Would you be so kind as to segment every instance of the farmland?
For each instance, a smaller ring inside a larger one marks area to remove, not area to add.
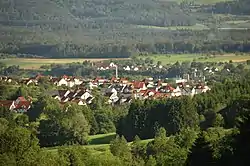
[[[79,62],[81,63],[87,60],[88,61],[96,62],[105,60],[109,60],[107,59],[85,59],[81,58],[57,59],[45,59],[27,58],[13,58],[11,59],[0,59],[0,62],[2,62],[6,64],[7,66],[14,65],[18,65],[23,69],[39,69],[42,65],[59,64],[73,63],[77,63]]]
[[[194,61],[194,60],[198,62],[228,62],[231,60],[234,62],[243,62],[247,60],[250,60],[250,55],[238,55],[232,54],[216,55],[212,55],[194,54],[169,54],[165,55],[149,55],[144,58],[151,57],[155,62],[160,61],[161,61],[162,64],[170,64],[174,63],[178,61],[180,62],[189,61]]]
[[[165,55],[161,54],[151,54],[153,55],[143,56],[139,57],[142,58],[148,58],[146,57],[152,58],[155,62],[160,61],[164,64],[170,64],[174,63],[178,61],[180,62],[187,61],[192,61],[194,60],[200,62],[227,62],[231,60],[234,62],[243,62],[247,60],[250,60],[250,55],[237,55],[233,54],[215,55],[192,54],[169,54]],[[113,60],[111,59],[84,59],[80,58],[62,59],[40,59],[32,58],[34,59],[28,58],[14,58],[12,59],[0,59],[0,63],[1,62],[5,63],[7,66],[14,65],[18,65],[23,69],[38,69],[43,65],[57,64],[76,63],[81,63],[87,60],[88,61],[96,62],[100,61],[109,60]]]

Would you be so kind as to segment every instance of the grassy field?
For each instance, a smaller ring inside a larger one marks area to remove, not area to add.
[[[134,26],[137,28],[149,29],[160,30],[181,30],[185,29],[192,30],[202,30],[209,29],[206,25],[200,24],[195,24],[197,25],[189,26],[170,26],[166,27],[154,26],[138,25]]]
[[[84,145],[83,147],[89,149],[94,153],[97,154],[107,151],[109,151],[110,142],[115,138],[116,134],[117,133],[111,133],[107,134],[101,134],[90,136],[89,136],[88,140],[89,144],[88,145]],[[58,147],[55,147],[51,148],[44,148],[44,149],[49,151],[53,153],[57,153],[58,149]],[[154,140],[152,139],[148,139],[146,140],[141,140],[141,144],[145,145]],[[132,143],[133,142],[129,142],[128,145],[131,145]],[[70,145],[69,147],[71,147]]]
[[[0,62],[2,62],[6,64],[7,66],[14,65],[18,65],[21,67],[19,68],[28,69],[38,69],[43,65],[58,64],[64,64],[68,63],[79,62],[81,63],[87,60],[89,61],[93,61],[94,62],[107,60],[109,59],[86,59],[80,58],[62,59],[45,59],[27,58],[13,58],[11,59],[0,59]]]
[[[105,144],[109,144],[112,139],[113,141],[114,137],[115,139],[116,133],[111,133],[107,134],[101,134],[90,136],[89,137],[88,141],[89,145],[94,145]]]
[[[234,62],[243,62],[247,60],[250,60],[250,54],[248,55],[239,55],[231,54],[219,55],[215,55],[215,57],[206,57],[206,55],[198,54],[170,54],[166,55],[160,54],[156,54],[154,55],[142,56],[142,58],[146,58],[148,57],[152,58],[155,62],[160,61],[164,64],[170,64],[174,63],[178,61],[180,62],[187,61],[191,61],[195,60],[201,62],[228,62],[230,59]],[[12,59],[0,59],[0,63],[1,62],[5,63],[7,66],[14,65],[18,65],[21,67],[19,68],[28,69],[39,69],[42,65],[59,64],[64,64],[68,63],[79,62],[81,63],[86,60],[93,61],[93,62],[107,60],[109,59],[72,59],[40,59],[18,58],[14,58]]]
[[[250,55],[238,55],[238,56],[234,54],[216,55],[214,56],[216,57],[211,57],[209,58],[204,55],[200,54],[171,54],[167,55],[149,55],[142,58],[146,58],[148,57],[152,58],[155,62],[160,61],[163,63],[161,64],[172,64],[178,61],[181,62],[187,61],[191,61],[195,60],[198,62],[228,62],[231,60],[234,62],[243,62],[247,60],[250,60]]]

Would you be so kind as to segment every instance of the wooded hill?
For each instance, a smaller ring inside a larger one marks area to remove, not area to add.
[[[191,52],[185,48],[188,47],[187,42],[192,41],[193,46],[197,43],[204,45],[203,41],[208,39],[208,34],[212,40],[218,42],[232,40],[236,43],[248,41],[247,31],[240,31],[241,35],[237,34],[234,29],[224,32],[216,33],[215,28],[216,20],[208,9],[214,6],[213,4],[207,5],[197,5],[189,1],[169,1],[139,0],[117,0],[115,1],[109,0],[23,0],[4,0],[0,2],[0,29],[2,33],[0,35],[0,52],[12,54],[29,54],[50,57],[104,57],[111,56],[126,57],[131,55],[131,52],[143,51],[141,44],[149,44],[154,45],[156,52],[153,48],[148,52],[156,53],[161,53],[162,48],[158,48],[155,44],[160,43],[169,43],[173,44],[185,40],[185,47],[167,50],[166,52]],[[245,4],[245,0],[241,0],[236,4]],[[225,12],[215,6],[214,10]],[[229,3],[220,3],[220,6],[226,5]],[[239,12],[241,7],[246,5],[240,5]],[[235,38],[239,37],[239,40],[235,40]],[[210,50],[220,50],[218,48]],[[192,52],[198,52],[193,50]]]

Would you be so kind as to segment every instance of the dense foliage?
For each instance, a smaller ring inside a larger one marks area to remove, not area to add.
[[[0,35],[0,53],[13,54],[20,57],[34,57],[38,56],[51,57],[88,57],[92,58],[105,57],[129,57],[131,54],[139,52],[158,53],[209,52],[213,51],[220,52],[234,52],[238,51],[245,52],[249,51],[249,18],[244,16],[229,16],[226,14],[249,14],[247,9],[249,5],[248,0],[242,0],[235,2],[222,2],[217,4],[203,5],[197,2],[184,1],[180,3],[174,1],[130,0],[123,1],[119,0],[114,2],[109,0],[92,0],[88,1],[76,0],[71,1],[67,0],[5,0],[0,2],[0,29],[2,33]],[[242,25],[237,26],[229,21],[243,21]],[[226,16],[213,15],[212,12],[217,13],[224,13]]]

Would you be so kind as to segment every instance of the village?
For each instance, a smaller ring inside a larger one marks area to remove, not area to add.
[[[184,96],[193,96],[197,94],[205,93],[211,89],[207,86],[205,80],[194,80],[179,78],[175,80],[175,82],[170,83],[166,80],[157,79],[151,78],[146,78],[142,80],[130,80],[126,78],[119,78],[117,71],[115,77],[109,78],[103,78],[99,77],[92,79],[88,79],[81,77],[70,76],[64,75],[60,77],[44,76],[39,74],[34,77],[28,78],[23,78],[19,80],[15,80],[7,77],[1,77],[0,79],[3,84],[10,84],[30,86],[39,86],[43,78],[47,78],[49,83],[57,89],[49,92],[48,90],[47,94],[60,102],[60,104],[71,103],[75,103],[78,105],[86,106],[92,103],[96,96],[93,93],[95,90],[107,99],[106,103],[115,106],[115,105],[128,104],[132,102],[132,100],[159,99],[170,98]],[[15,100],[0,101],[0,105],[9,109],[9,110],[21,113],[26,112],[32,107],[32,99],[30,98],[26,99],[22,96],[20,96]]]

